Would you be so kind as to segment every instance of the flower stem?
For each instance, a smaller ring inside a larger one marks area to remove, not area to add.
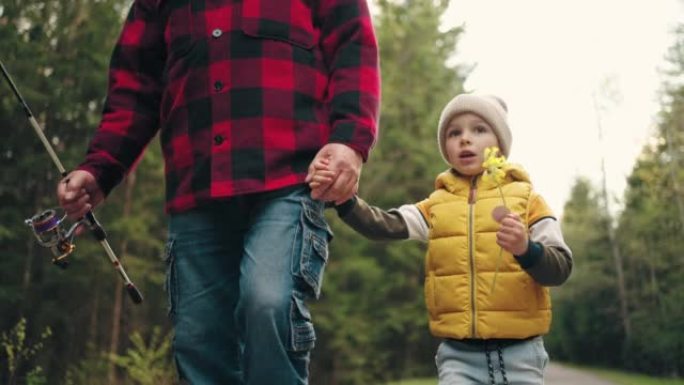
[[[498,276],[499,268],[502,258],[502,254],[503,250],[500,246],[498,256],[496,260],[495,271],[490,291],[490,293],[493,293],[495,288],[497,276]],[[499,191],[503,204],[504,207],[507,208],[505,197],[502,190],[501,185],[500,183],[497,183],[497,187]]]
[[[504,195],[500,184],[497,184],[498,189],[504,206],[505,207],[507,208],[506,200]]]
[[[500,246],[498,256],[496,262],[495,268],[495,272],[490,290],[490,294],[494,292],[496,281],[498,275],[500,263],[502,258],[502,252],[503,250]]]

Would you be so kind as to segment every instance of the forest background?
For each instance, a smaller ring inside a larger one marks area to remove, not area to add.
[[[59,176],[10,90],[3,82],[0,93],[0,384],[64,385],[172,384],[174,376],[170,351],[171,327],[166,317],[167,297],[163,289],[165,269],[161,258],[167,233],[163,211],[163,173],[159,143],[152,143],[140,163],[97,212],[109,235],[110,243],[145,296],[142,306],[132,305],[99,244],[87,237],[79,237],[71,266],[64,271],[50,265],[50,251],[38,246],[24,220],[43,209],[56,206],[54,191]],[[581,176],[575,179],[563,210],[562,227],[575,256],[574,274],[565,285],[554,290],[554,324],[545,342],[553,360],[636,371],[664,377],[684,376],[684,206],[682,158],[684,151],[684,25],[678,25],[672,32],[659,98],[656,128],[629,174],[620,212],[611,214],[604,186]],[[437,341],[429,335],[422,294],[424,244],[369,242],[350,231],[330,212],[329,220],[335,233],[321,300],[311,306],[318,336],[311,366],[313,384],[344,385],[383,383],[390,380],[435,375],[433,356]],[[440,20],[449,3],[445,0],[378,0],[375,23],[381,48],[383,95],[380,141],[362,174],[361,193],[368,200],[385,209],[424,198],[431,190],[433,176],[445,167],[435,148],[435,124],[444,101],[463,89],[470,68],[454,63],[464,28],[442,29]],[[7,67],[67,168],[78,163],[98,121],[106,88],[108,59],[131,0],[4,0],[0,6],[0,58]]]

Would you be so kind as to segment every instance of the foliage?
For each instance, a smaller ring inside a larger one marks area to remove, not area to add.
[[[684,299],[684,283],[681,279],[684,269],[681,253],[684,243],[684,175],[682,171],[684,150],[684,83],[680,82],[684,74],[684,24],[674,32],[675,41],[668,55],[670,68],[663,86],[662,109],[659,115],[657,132],[651,145],[646,147],[628,180],[626,205],[618,226],[622,247],[628,255],[629,269],[626,274],[630,284],[630,297],[634,304],[631,315],[634,330],[633,337],[625,347],[625,366],[630,369],[658,375],[684,376],[684,336],[681,332],[684,322],[684,308],[680,305]]]
[[[552,358],[587,364],[609,360],[610,364],[617,364],[621,357],[620,344],[614,342],[622,340],[618,315],[616,283],[610,253],[608,236],[605,224],[606,218],[601,215],[598,193],[588,180],[581,178],[576,180],[569,199],[565,206],[562,226],[566,242],[573,252],[574,263],[572,277],[561,287],[553,290],[554,307],[552,331],[546,340]],[[587,337],[578,339],[578,335]]]
[[[681,279],[684,269],[681,253],[684,243],[684,174],[681,162],[684,152],[684,25],[674,30],[675,41],[668,55],[670,65],[665,73],[657,131],[643,150],[627,180],[624,208],[617,221],[616,238],[624,259],[624,272],[629,306],[628,315],[632,330],[630,339],[621,331],[615,270],[611,262],[610,244],[597,193],[586,180],[578,180],[565,207],[563,225],[566,240],[573,250],[575,268],[570,281],[554,292],[554,324],[547,342],[553,357],[574,362],[620,368],[666,377],[682,377],[684,370],[684,309],[681,304],[684,299],[684,283]]]
[[[37,342],[31,343],[27,340],[26,322],[26,318],[21,318],[13,328],[7,332],[3,332],[0,338],[0,344],[3,353],[0,357],[4,357],[6,369],[6,373],[0,373],[0,375],[6,374],[6,383],[10,385],[16,384],[18,379],[19,370],[37,354],[44,346],[44,341],[50,337],[52,333],[49,327],[44,329]],[[30,381],[36,384],[45,379],[42,375],[42,369],[39,365],[29,370],[28,377]]]
[[[163,209],[163,171],[158,143],[151,146],[135,172],[137,179],[130,215],[124,219],[122,214],[126,199],[123,187],[112,193],[96,214],[107,231],[109,243],[145,296],[144,304],[134,309],[126,297],[119,314],[115,312],[115,299],[120,278],[112,267],[100,245],[88,236],[78,237],[69,268],[63,271],[50,265],[50,251],[38,246],[23,220],[44,209],[57,206],[54,190],[60,176],[29,124],[23,111],[3,80],[0,84],[0,125],[3,129],[0,144],[0,201],[0,249],[4,251],[0,263],[0,329],[10,328],[9,322],[24,316],[37,325],[51,325],[54,341],[34,358],[36,362],[43,362],[44,375],[50,384],[59,384],[65,377],[66,363],[87,360],[90,349],[100,352],[108,351],[112,345],[114,325],[121,325],[120,342],[116,352],[123,352],[129,342],[126,336],[133,330],[144,332],[155,324],[169,327],[165,317],[166,297],[161,288],[163,265],[160,260],[165,232]],[[107,84],[107,64],[130,0],[80,0],[65,2],[54,0],[7,0],[0,7],[0,57],[65,167],[72,170],[82,158],[87,144],[99,120]],[[94,377],[82,383],[96,384],[98,379]]]
[[[67,369],[64,378],[63,385],[106,385],[109,360],[107,356],[101,352],[95,351],[95,346],[92,345],[87,348],[86,355],[76,362],[70,365]]]
[[[45,374],[42,367],[38,366],[27,373],[26,380],[26,385],[47,385],[47,380]]]
[[[131,336],[132,348],[128,349],[125,355],[116,355],[111,358],[117,365],[126,370],[130,379],[135,383],[141,385],[149,385],[172,384],[174,377],[174,370],[171,358],[171,341],[170,334],[163,335],[159,327],[154,327],[149,343],[144,341],[140,333],[136,332]]]

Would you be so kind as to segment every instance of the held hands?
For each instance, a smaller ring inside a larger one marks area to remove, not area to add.
[[[311,164],[309,174],[307,178],[309,186],[312,191],[312,198],[315,192],[319,192],[331,186],[335,180],[337,173],[329,169],[330,159],[328,158],[317,158]]]
[[[514,213],[507,213],[500,222],[500,228],[496,235],[497,239],[497,244],[501,247],[514,255],[519,256],[525,254],[528,249],[528,235],[527,230],[518,214]]]
[[[325,201],[333,201],[337,204],[341,204],[354,196],[358,190],[358,183],[360,175],[362,163],[362,159],[360,154],[351,148],[343,144],[337,143],[329,143],[322,148],[311,163],[309,167],[308,174],[305,181],[310,184],[312,198]]]
[[[62,179],[57,187],[57,194],[59,203],[67,215],[71,220],[77,220],[83,217],[87,212],[95,207],[104,200],[104,195],[92,174],[86,171],[80,170],[75,170]]]

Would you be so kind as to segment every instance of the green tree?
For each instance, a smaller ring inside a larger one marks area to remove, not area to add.
[[[679,332],[684,326],[684,311],[681,306],[684,295],[684,285],[681,280],[684,268],[680,252],[684,246],[684,209],[682,159],[684,152],[684,84],[681,80],[684,76],[684,26],[680,25],[674,32],[675,41],[667,56],[669,66],[665,74],[657,131],[651,143],[645,147],[628,180],[625,209],[621,217],[619,231],[622,246],[628,253],[630,269],[626,272],[630,285],[630,300],[633,304],[634,334],[625,349],[625,365],[632,369],[659,375],[682,375],[684,371],[684,336]]]
[[[610,261],[610,243],[596,190],[585,180],[577,180],[565,208],[563,222],[564,235],[574,254],[575,268],[569,282],[554,293],[554,324],[547,342],[553,357],[574,362],[628,369],[663,376],[677,377],[684,373],[684,337],[681,332],[684,327],[684,311],[681,304],[684,299],[684,284],[681,279],[684,269],[681,253],[684,243],[684,217],[682,156],[684,151],[684,29],[681,25],[673,32],[674,42],[668,54],[668,67],[666,71],[656,132],[642,152],[627,180],[624,207],[618,218],[615,237],[623,254],[625,287],[631,326],[630,336],[624,335],[618,309],[618,295],[615,284],[615,267]]]
[[[574,182],[569,200],[564,207],[562,225],[565,240],[573,252],[574,263],[572,277],[562,286],[553,290],[553,323],[550,335],[545,339],[552,359],[568,360],[576,363],[614,365],[620,363],[622,341],[624,336],[620,321],[620,312],[617,289],[606,223],[607,219],[603,214],[600,192],[587,179],[579,178]]]
[[[170,385],[174,382],[175,373],[170,355],[171,347],[171,338],[170,334],[164,335],[159,327],[153,328],[149,343],[146,343],[141,335],[136,332],[131,336],[132,348],[128,349],[125,355],[114,355],[111,359],[119,366],[125,369],[132,381],[139,385]]]
[[[0,337],[0,346],[2,349],[0,355],[5,360],[0,360],[1,365],[0,368],[5,368],[0,376],[5,376],[6,380],[2,382],[11,385],[16,385],[19,377],[20,369],[36,355],[44,346],[44,341],[50,337],[52,333],[49,327],[44,330],[40,336],[38,342],[31,343],[27,340],[26,325],[26,319],[21,318],[15,326],[8,332],[3,332]],[[35,381],[42,372],[41,366],[34,366],[27,374],[33,377]]]
[[[23,224],[24,219],[43,209],[56,206],[55,187],[60,176],[29,124],[21,108],[3,80],[0,86],[0,111],[2,172],[0,176],[0,247],[3,251],[0,267],[0,327],[7,328],[24,316],[37,325],[50,325],[54,333],[52,343],[34,358],[44,361],[48,382],[56,384],[64,377],[65,362],[95,359],[114,347],[114,353],[121,353],[130,344],[128,336],[134,330],[147,334],[155,324],[169,328],[165,318],[166,297],[161,289],[163,266],[160,260],[165,231],[163,212],[162,165],[158,142],[154,143],[137,168],[130,200],[124,187],[115,190],[96,214],[108,232],[109,241],[131,276],[146,296],[145,304],[133,310],[127,298],[116,305],[120,281],[100,245],[88,236],[78,237],[69,269],[61,270],[49,266],[50,252],[36,245],[29,228]],[[79,0],[68,2],[53,0],[7,0],[0,5],[0,56],[67,169],[75,167],[82,159],[91,136],[99,120],[107,84],[107,65],[130,0]],[[130,214],[124,220],[122,213],[127,206]]]

